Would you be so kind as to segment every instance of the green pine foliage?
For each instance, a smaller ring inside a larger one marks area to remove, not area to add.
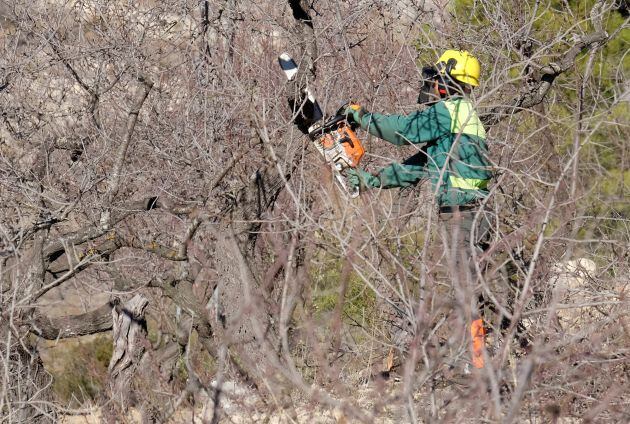
[[[336,257],[329,256],[323,253],[322,266],[313,266],[310,271],[313,287],[312,291],[313,295],[312,307],[314,315],[321,319],[328,318],[339,301],[343,262]],[[347,282],[346,295],[344,300],[343,319],[349,323],[362,323],[369,326],[373,323],[376,298],[374,293],[356,273],[351,272]]]
[[[627,100],[619,100],[625,89],[624,84],[630,72],[630,28],[623,26],[625,18],[614,9],[604,12],[602,19],[603,29],[613,37],[591,57],[591,51],[584,51],[578,56],[575,67],[557,78],[542,107],[534,113],[522,112],[509,126],[508,135],[495,132],[493,136],[516,140],[525,137],[532,151],[542,150],[545,143],[551,144],[557,165],[549,167],[548,180],[553,181],[564,165],[575,153],[576,139],[580,147],[578,159],[578,191],[576,195],[576,215],[585,217],[576,237],[620,237],[627,240],[628,234],[619,218],[627,219],[630,209],[627,199],[630,194],[628,171],[628,141],[630,137],[630,112]],[[483,49],[476,53],[483,64],[492,64],[495,69],[485,69],[486,76],[494,71],[492,83],[502,84],[516,92],[526,88],[526,63],[518,53],[518,39],[531,16],[535,16],[527,36],[533,43],[532,57],[538,65],[550,64],[572,45],[574,38],[596,31],[590,15],[596,0],[563,1],[557,0],[514,2],[479,2],[475,0],[457,0],[452,10],[454,19],[458,22],[466,40],[466,34],[483,32],[483,27],[492,27],[493,20],[498,20],[516,37],[506,42],[505,35],[496,31],[488,31],[484,42],[502,57],[494,58]],[[560,223],[566,218],[554,218],[551,233],[564,227]],[[469,45],[455,46],[476,51],[471,37]],[[517,6],[521,13],[510,13]],[[429,44],[419,40],[417,46]],[[541,130],[541,119],[547,127]],[[608,220],[604,226],[601,220]],[[581,121],[578,127],[578,115]]]

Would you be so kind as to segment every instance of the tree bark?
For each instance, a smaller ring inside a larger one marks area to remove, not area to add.
[[[217,272],[222,276],[215,290],[217,310],[215,315],[219,317],[215,330],[218,339],[230,346],[237,355],[246,357],[247,361],[237,361],[249,367],[246,374],[259,382],[276,358],[274,354],[278,345],[278,339],[269,315],[269,309],[265,295],[260,288],[260,282],[255,279],[253,275],[260,275],[249,268],[257,264],[254,254],[254,246],[263,213],[271,207],[284,185],[283,179],[276,175],[268,177],[272,170],[257,175],[256,180],[245,189],[240,204],[230,217],[229,222],[221,226],[219,231],[215,232],[216,241],[214,262]]]
[[[148,347],[146,322],[144,316],[145,310],[149,303],[147,299],[140,295],[136,295],[121,308],[112,308],[114,349],[109,366],[109,382],[111,395],[118,407],[123,413],[134,402],[130,399],[132,380]]]
[[[51,318],[45,315],[37,313],[34,316],[31,323],[31,332],[47,340],[54,340],[94,334],[112,330],[112,309],[118,305],[119,300],[116,298],[111,301],[94,310],[82,314]]]

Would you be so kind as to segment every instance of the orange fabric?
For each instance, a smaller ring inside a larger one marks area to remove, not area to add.
[[[472,342],[472,363],[475,368],[483,368],[484,366],[483,350],[485,345],[485,330],[482,319],[477,319],[472,322],[470,327]]]

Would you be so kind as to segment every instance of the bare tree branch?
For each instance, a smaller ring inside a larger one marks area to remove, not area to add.
[[[527,91],[522,93],[509,102],[509,105],[496,106],[480,116],[480,118],[484,125],[491,126],[495,125],[507,117],[526,109],[531,108],[541,103],[549,91],[555,79],[560,75],[570,69],[573,65],[577,56],[584,50],[602,42],[608,39],[608,34],[602,31],[593,33],[583,37],[561,56],[557,63],[552,63],[539,69],[540,76],[533,81]]]
[[[114,161],[114,164],[110,172],[108,188],[106,197],[108,205],[112,205],[119,189],[121,175],[127,153],[140,111],[149,93],[153,86],[153,83],[148,76],[140,75],[137,80],[142,83],[135,94],[135,100],[129,112],[126,130],[122,141],[118,148]],[[102,220],[104,224],[109,225],[109,208]]]

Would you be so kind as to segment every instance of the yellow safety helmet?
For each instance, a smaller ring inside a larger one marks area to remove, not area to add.
[[[474,86],[479,86],[480,68],[480,64],[478,60],[467,51],[457,50],[446,50],[435,65],[440,73],[450,75],[454,80]]]

